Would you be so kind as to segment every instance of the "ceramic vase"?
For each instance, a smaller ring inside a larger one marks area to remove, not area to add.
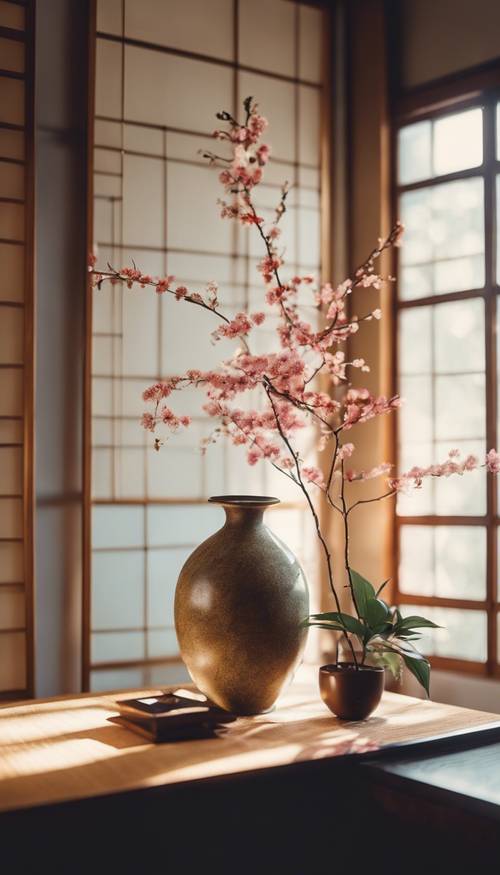
[[[270,709],[300,661],[307,631],[300,625],[309,612],[308,590],[304,574],[295,556],[264,523],[263,516],[266,508],[278,503],[278,499],[260,496],[217,496],[208,500],[221,506],[226,512],[225,525],[193,551],[181,570],[175,594],[175,622],[181,655],[195,684],[220,707],[240,715],[258,714]]]

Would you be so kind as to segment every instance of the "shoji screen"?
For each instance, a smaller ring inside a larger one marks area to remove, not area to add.
[[[32,164],[31,158],[33,79],[33,18],[32,5],[2,1],[0,5],[0,345],[0,699],[33,694],[32,553],[32,422],[33,348],[32,334],[33,306],[32,263],[33,241]]]
[[[221,298],[231,311],[264,298],[256,265],[262,254],[254,234],[219,219],[216,201],[221,189],[216,176],[197,152],[211,146],[216,110],[226,108],[237,114],[243,98],[253,95],[270,121],[269,136],[273,158],[260,191],[261,211],[270,216],[285,178],[294,186],[283,225],[289,272],[320,272],[320,134],[322,13],[317,9],[279,0],[99,0],[97,13],[94,163],[94,236],[99,266],[136,263],[153,275],[171,274],[191,287],[218,280]],[[210,315],[154,295],[109,286],[93,293],[91,414],[92,420],[92,560],[88,619],[90,687],[94,689],[159,683],[182,677],[172,615],[174,589],[179,570],[194,546],[220,526],[223,512],[204,503],[209,494],[239,492],[277,494],[284,504],[267,517],[273,529],[299,554],[314,580],[315,545],[306,511],[286,482],[263,465],[248,469],[243,453],[220,443],[201,456],[198,445],[210,428],[196,398],[184,395],[176,404],[193,417],[194,426],[155,453],[150,436],[139,427],[142,389],[154,380],[194,368],[215,366],[224,350],[210,346]]]

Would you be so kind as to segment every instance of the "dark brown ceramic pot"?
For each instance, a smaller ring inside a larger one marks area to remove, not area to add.
[[[219,496],[208,500],[222,506],[226,513],[225,525],[196,549],[181,570],[175,596],[175,624],[182,657],[194,682],[210,699],[223,708],[238,714],[258,714],[270,709],[300,661],[307,632],[299,624],[309,613],[309,604],[306,580],[297,559],[263,522],[265,508],[280,502],[276,498],[253,496]]]
[[[338,663],[321,666],[319,670],[319,682],[321,697],[332,713],[344,720],[364,720],[378,707],[384,688],[385,673],[383,667],[359,666],[357,670],[354,663]]]

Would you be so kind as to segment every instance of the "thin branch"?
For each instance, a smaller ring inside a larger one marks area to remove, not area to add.
[[[294,450],[282,427],[270,390],[264,385],[265,390],[274,413],[277,428],[283,441],[287,447],[296,467],[296,473],[298,484],[302,491],[306,499],[313,517],[317,535],[322,545],[326,561],[330,586],[336,605],[338,614],[341,614],[341,605],[333,581],[333,571],[330,551],[322,533],[317,513],[309,493],[302,479],[298,455]],[[357,660],[353,644],[346,630],[344,634],[351,650],[355,665],[357,666]]]
[[[344,522],[344,557],[345,567],[348,577],[351,595],[358,619],[361,619],[355,596],[349,559],[349,531],[347,506],[345,496],[344,462],[344,459],[341,459],[341,475],[342,479],[341,484],[341,492],[340,497]]]
[[[339,449],[339,443],[338,432],[337,430],[333,430],[334,437],[335,441],[335,446],[333,454],[326,486],[327,495],[329,496],[332,481],[333,477]]]
[[[397,221],[392,228],[388,236],[383,240],[373,249],[369,255],[358,267],[353,274],[355,278],[352,283],[344,293],[343,298],[362,283],[365,277],[372,272],[373,262],[380,257],[383,252],[395,245],[401,233],[402,227]],[[338,314],[336,313],[334,318],[330,324],[322,331],[322,336],[327,336],[333,328],[335,328]]]
[[[268,385],[273,394],[284,399],[297,408],[308,413],[317,419],[327,428],[332,432],[334,432],[330,424],[322,417],[317,413],[313,407],[289,394],[281,391],[276,388],[267,375],[263,375],[263,379]]]
[[[274,255],[273,250],[268,237],[267,237],[258,221],[256,221],[255,224],[264,243],[269,258],[273,259]],[[259,218],[254,206],[251,196],[251,193],[247,186],[242,186],[243,190],[247,198],[247,204],[251,211],[255,219]],[[284,317],[289,324],[293,324],[293,321],[283,301],[279,301]],[[284,290],[284,286],[280,278],[278,268],[274,266],[273,273],[280,290]]]
[[[325,358],[323,357],[321,362],[314,370],[310,377],[304,382],[304,386],[306,386],[313,381],[319,372],[321,371],[325,364]]]
[[[393,490],[386,493],[373,498],[368,499],[364,499],[358,500],[351,505],[347,510],[347,515],[349,515],[354,509],[360,505],[373,503],[374,502],[380,501],[388,497],[396,495],[396,491]]]

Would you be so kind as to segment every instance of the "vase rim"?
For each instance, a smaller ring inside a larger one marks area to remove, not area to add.
[[[357,669],[354,662],[341,662],[339,663],[327,664],[319,667],[319,673],[327,675],[345,672],[347,669],[351,675],[356,671],[367,672],[374,672],[379,673],[384,672],[384,666],[375,666],[358,664]]]
[[[255,508],[268,507],[280,503],[280,499],[272,496],[248,495],[217,495],[208,498],[208,502],[223,505]]]

